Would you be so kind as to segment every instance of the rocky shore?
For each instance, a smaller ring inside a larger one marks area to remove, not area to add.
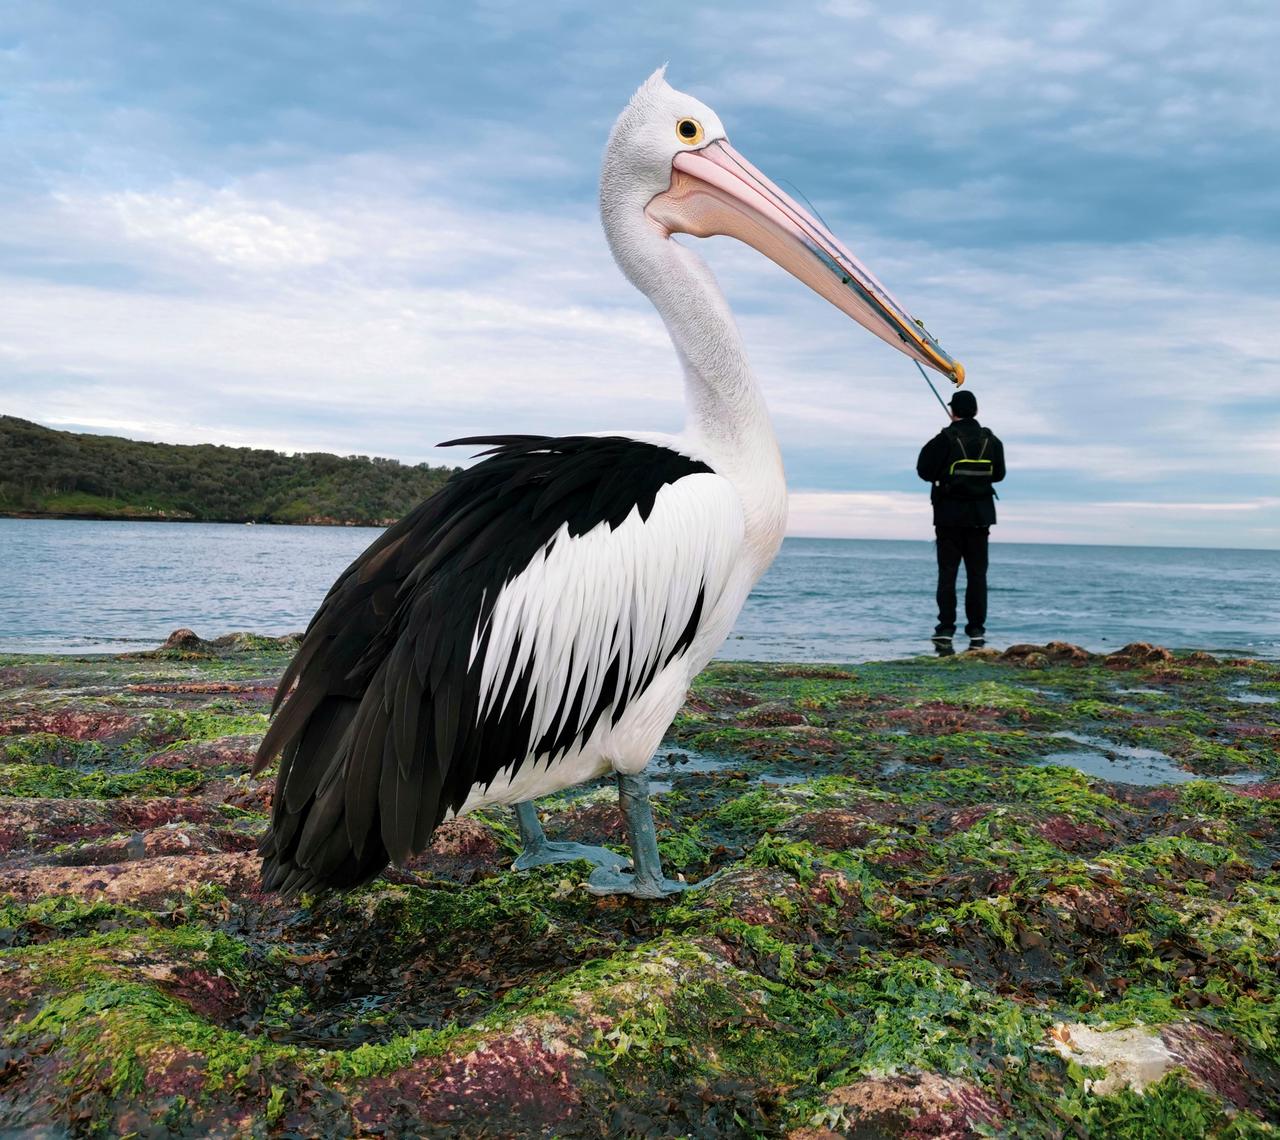
[[[0,657],[0,1135],[50,1136],[507,1136],[1074,1137],[1275,1136],[1280,1109],[1280,665],[1135,645],[1103,658],[1063,643],[851,667],[716,663],[701,676],[651,770],[666,869],[711,885],[664,904],[592,897],[580,888],[587,869],[576,864],[516,875],[511,816],[496,810],[444,825],[427,854],[359,893],[291,905],[259,892],[255,848],[269,809],[273,780],[245,775],[292,643],[240,634],[210,642],[182,630],[160,651],[123,657]],[[549,835],[620,845],[624,838],[612,791],[598,784],[541,803]]]

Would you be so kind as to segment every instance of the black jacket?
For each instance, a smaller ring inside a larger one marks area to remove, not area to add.
[[[997,522],[993,495],[985,495],[977,498],[956,496],[948,485],[948,471],[952,458],[952,443],[948,433],[957,431],[970,457],[976,457],[982,446],[982,427],[975,418],[959,420],[929,441],[921,450],[917,463],[917,471],[920,478],[932,484],[933,521],[935,526],[990,526]],[[1002,442],[992,433],[985,454],[992,462],[992,483],[1004,480],[1006,472]]]

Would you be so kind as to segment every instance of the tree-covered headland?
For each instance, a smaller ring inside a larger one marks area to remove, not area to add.
[[[0,415],[0,515],[303,524],[388,525],[441,487],[455,469],[424,464],[406,465],[392,459],[313,453],[287,454],[268,450],[207,444],[176,445],[54,430],[14,417]]]

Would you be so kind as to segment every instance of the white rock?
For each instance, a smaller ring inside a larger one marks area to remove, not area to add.
[[[1142,1026],[1111,1030],[1099,1029],[1082,1024],[1057,1023],[1050,1029],[1049,1035],[1053,1048],[1065,1059],[1083,1066],[1105,1067],[1108,1073],[1104,1078],[1086,1081],[1086,1090],[1102,1095],[1109,1095],[1127,1087],[1139,1092],[1160,1080],[1176,1063],[1160,1036],[1152,1029]]]

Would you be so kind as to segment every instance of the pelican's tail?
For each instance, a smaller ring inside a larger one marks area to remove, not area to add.
[[[380,837],[376,819],[358,837],[360,848],[353,844],[347,817],[347,770],[352,758],[351,731],[360,702],[352,697],[330,696],[323,699],[298,733],[284,747],[274,796],[271,827],[258,848],[263,857],[263,887],[291,897],[303,892],[313,893],[354,888],[372,880],[388,865],[389,855]]]

